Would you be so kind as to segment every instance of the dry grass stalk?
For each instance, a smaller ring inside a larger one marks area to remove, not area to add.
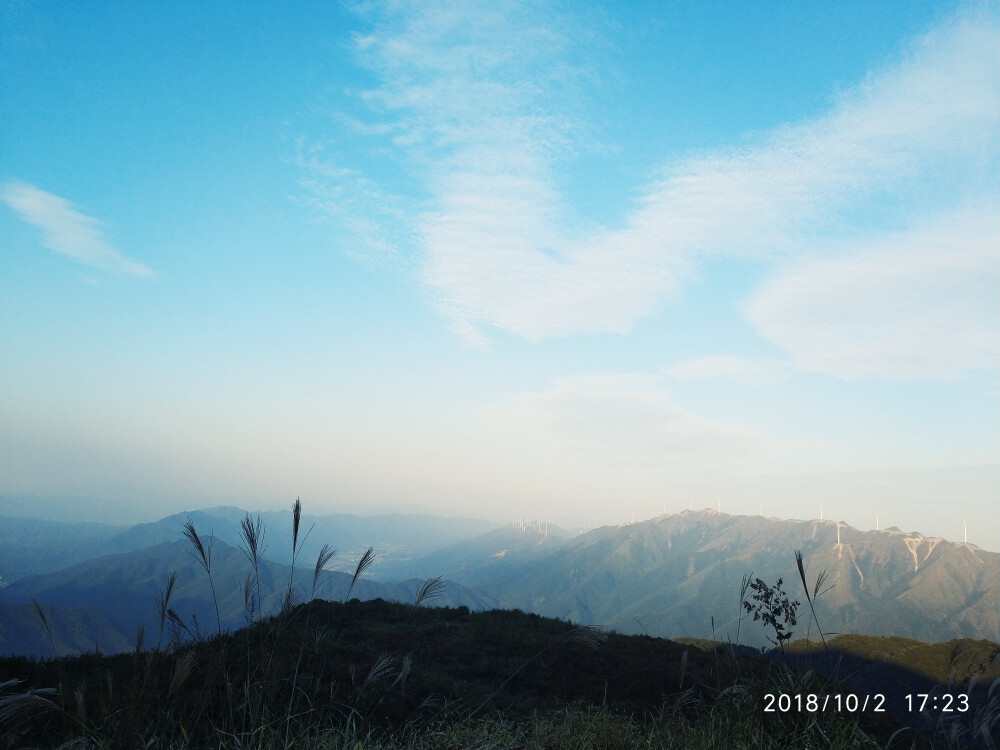
[[[372,547],[369,547],[359,561],[353,576],[346,596],[345,601],[349,599],[355,585],[360,576],[372,565],[375,560],[375,555]]]
[[[312,582],[312,588],[310,600],[314,599],[321,574],[325,571],[329,562],[336,553],[336,550],[332,549],[329,544],[324,544],[320,551],[314,568],[314,572]]]
[[[818,577],[816,583],[813,596],[810,595],[809,587],[806,580],[805,565],[801,550],[795,550],[794,553],[800,577],[812,615],[813,620],[816,624],[817,628],[825,649],[828,647],[817,617],[814,606],[814,600],[819,593],[820,588],[825,581],[827,576],[827,571],[822,571]]]
[[[435,598],[443,594],[446,586],[440,575],[433,578],[429,578],[423,582],[416,593],[414,601],[414,606],[418,606]]]
[[[210,538],[209,544],[206,548],[198,534],[192,521],[189,517],[184,526],[184,534],[193,547],[196,553],[189,552],[201,565],[208,576],[217,616],[218,634],[222,634],[220,610],[211,571],[212,551],[214,544],[214,533]]]
[[[13,730],[22,724],[41,714],[60,710],[59,706],[48,697],[58,694],[55,688],[38,688],[20,692],[8,692],[24,682],[20,679],[10,679],[0,684],[0,725],[3,729],[3,734],[13,736]]]
[[[158,640],[156,650],[159,651],[161,647],[164,628],[167,621],[167,613],[169,608],[169,604],[177,578],[177,571],[169,573],[166,591],[160,590],[155,599],[157,611],[159,629]]]
[[[42,606],[36,599],[32,598],[31,600],[33,607],[32,613],[34,618],[43,630],[49,641],[53,658],[58,658],[57,650],[55,645],[52,626],[51,611],[47,614]]]
[[[248,613],[252,616],[255,609],[258,622],[262,617],[262,606],[260,572],[260,563],[266,547],[264,543],[264,528],[259,514],[254,521],[248,512],[241,521],[240,535],[243,542],[239,547],[253,567],[252,579],[248,579],[250,586],[245,586],[244,598]],[[253,587],[256,593],[255,607],[249,606],[248,588]]]
[[[297,497],[292,510],[293,521],[292,548],[292,553],[288,588],[282,604],[282,612],[288,612],[294,607],[296,598],[293,584],[294,572],[294,568],[297,557],[311,532],[315,526],[311,526],[302,539],[300,544],[299,538],[299,534],[301,522],[301,500]]]
[[[194,662],[195,654],[194,650],[188,650],[177,659],[175,663],[168,690],[168,698],[176,694],[187,678],[190,676]]]

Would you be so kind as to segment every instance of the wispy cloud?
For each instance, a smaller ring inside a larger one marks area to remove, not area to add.
[[[10,181],[0,186],[0,199],[18,214],[23,220],[41,230],[45,246],[80,263],[105,270],[146,277],[153,276],[153,271],[144,265],[122,254],[107,242],[102,233],[100,221],[81,212],[70,201],[25,183]]]
[[[823,257],[806,259],[790,264],[766,281],[745,305],[745,314],[761,334],[786,350],[799,369],[834,375],[845,379],[952,380],[973,369],[996,369],[1000,344],[1000,256],[1000,204],[994,203],[972,209],[958,210],[919,224],[907,231],[888,234],[847,249],[831,248]]]
[[[772,359],[754,359],[724,355],[714,355],[681,362],[665,368],[664,372],[672,377],[680,379],[712,379],[731,380],[752,385],[765,385],[779,383],[787,379],[788,373],[788,363],[780,360]]]
[[[869,324],[892,338],[892,330],[911,323],[890,307],[903,285],[924,283],[906,271],[898,275],[873,273],[875,265],[903,260],[885,246],[886,257],[875,259],[888,226],[926,250],[953,286],[927,298],[930,305],[949,307],[952,324],[992,336],[997,318],[984,319],[982,306],[964,304],[976,275],[964,273],[963,251],[938,256],[933,237],[921,237],[911,217],[942,215],[937,227],[961,205],[996,205],[995,171],[1000,161],[1000,69],[995,41],[1000,29],[993,11],[964,13],[912,43],[896,62],[839,95],[826,115],[775,129],[745,148],[720,148],[665,166],[618,228],[600,228],[575,214],[556,177],[556,165],[581,142],[580,87],[565,84],[594,73],[567,65],[576,35],[533,5],[397,5],[376,21],[372,34],[357,39],[358,55],[381,79],[381,86],[359,96],[379,128],[368,127],[411,174],[420,175],[425,195],[416,218],[407,228],[418,258],[420,278],[451,327],[468,342],[485,345],[490,327],[535,340],[581,333],[627,333],[638,320],[656,315],[696,275],[705,258],[740,258],[765,265],[772,274],[746,311],[764,336],[788,348],[795,365],[844,377],[940,377],[981,363],[980,355],[961,356],[947,372],[929,363],[953,353],[952,343],[927,337],[919,347],[862,350],[842,346],[836,359],[808,355],[803,348],[811,324],[827,339],[850,339],[856,331],[851,299],[826,288],[832,279],[804,272],[813,263],[865,256],[869,296],[886,304],[868,306]],[[792,302],[781,290],[794,283],[811,283],[829,306],[822,316],[805,317],[794,333],[780,328],[770,311]],[[999,255],[996,241],[977,245],[976,258]]]

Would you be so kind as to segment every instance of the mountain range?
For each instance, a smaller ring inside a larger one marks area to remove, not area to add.
[[[758,578],[801,602],[793,636],[817,638],[793,552],[801,549],[819,626],[827,636],[839,633],[900,636],[934,642],[958,638],[999,640],[1000,555],[973,546],[893,529],[864,532],[834,521],[789,521],[759,516],[734,516],[707,510],[678,513],[574,536],[553,527],[516,525],[501,527],[485,521],[418,516],[303,516],[301,530],[312,530],[291,568],[291,513],[260,513],[265,529],[260,601],[263,613],[276,612],[291,584],[300,600],[311,596],[316,554],[327,541],[340,549],[335,569],[321,574],[315,596],[338,601],[346,598],[356,561],[368,546],[375,547],[376,563],[355,583],[351,598],[413,601],[422,581],[440,576],[446,584],[433,603],[475,609],[507,608],[609,627],[621,633],[716,639],[766,647],[769,634],[741,605],[741,582]],[[178,573],[170,605],[187,624],[205,633],[238,628],[247,618],[244,589],[249,563],[240,548],[240,523],[246,513],[236,508],[217,508],[176,515],[126,529],[96,524],[68,524],[4,517],[0,529],[0,620],[0,652],[46,656],[100,650],[106,653],[134,648],[138,626],[143,626],[146,640],[162,638],[154,599]],[[218,619],[207,575],[192,555],[182,527],[189,518],[213,550],[213,579],[219,602]],[[43,631],[33,599],[51,616],[52,642]]]
[[[786,521],[758,516],[734,516],[706,510],[662,516],[643,522],[598,529],[571,539],[548,540],[543,532],[504,529],[478,538],[479,553],[469,541],[424,558],[444,575],[480,592],[500,606],[609,626],[621,632],[673,637],[680,635],[736,641],[739,625],[741,642],[763,646],[765,633],[759,628],[747,628],[739,597],[742,578],[746,573],[773,586],[779,578],[790,597],[807,604],[793,551],[802,550],[811,595],[820,572],[826,572],[816,603],[816,614],[824,633],[864,633],[872,635],[897,635],[931,642],[960,637],[997,639],[999,624],[1000,556],[974,546],[892,529],[864,532],[834,521]],[[806,635],[805,609],[801,609],[796,635]],[[424,569],[416,565],[409,572],[419,576]]]
[[[233,547],[240,545],[240,524],[246,512],[230,505],[169,515],[155,522],[123,527],[92,523],[67,523],[16,516],[3,516],[0,526],[0,578],[9,582],[33,573],[49,573],[101,555],[137,551],[162,543],[184,540],[183,526],[189,519],[206,541],[213,538]],[[301,527],[303,535],[301,557],[314,559],[323,544],[330,543],[344,555],[358,557],[370,546],[374,547],[382,565],[402,563],[431,551],[492,530],[497,524],[477,519],[395,514],[364,516],[339,513],[324,515],[301,515]],[[291,511],[254,512],[254,518],[260,518],[265,530],[263,558],[277,562],[288,562],[289,530],[292,524]]]

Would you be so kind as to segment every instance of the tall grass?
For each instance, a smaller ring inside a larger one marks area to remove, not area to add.
[[[823,643],[825,649],[827,646],[825,636],[819,624],[818,618],[815,611],[814,601],[829,589],[822,588],[828,576],[828,572],[826,570],[819,572],[811,595],[806,577],[806,567],[801,550],[795,550],[794,554],[797,568],[806,598],[809,605],[812,616],[812,621],[816,623],[817,630]],[[807,629],[807,638],[810,633]]]
[[[49,642],[53,658],[58,656],[53,635],[51,610],[47,613],[42,605],[34,598],[32,598],[32,615],[43,631]]]
[[[441,577],[425,580],[409,605],[389,605],[385,619],[355,630],[369,611],[350,596],[376,557],[370,547],[356,563],[343,603],[316,602],[316,594],[336,551],[323,544],[313,567],[308,600],[296,605],[293,576],[283,596],[277,583],[269,601],[280,601],[270,615],[264,611],[261,566],[265,529],[247,513],[241,526],[244,555],[251,569],[244,589],[249,625],[236,633],[225,632],[218,617],[218,637],[205,640],[194,619],[187,625],[170,606],[177,578],[173,573],[156,599],[160,631],[155,649],[144,651],[141,630],[133,654],[73,662],[81,668],[92,662],[91,671],[63,682],[65,659],[58,662],[60,688],[26,688],[17,680],[0,681],[0,746],[121,749],[230,748],[326,750],[330,748],[436,750],[521,748],[542,750],[712,748],[814,748],[880,750],[924,745],[947,749],[992,748],[1000,710],[1000,679],[988,688],[989,701],[968,716],[936,719],[926,736],[907,726],[879,743],[866,716],[762,712],[766,692],[829,694],[841,685],[813,671],[796,670],[786,662],[751,660],[740,646],[742,620],[765,607],[771,618],[760,618],[778,647],[788,640],[795,622],[784,617],[791,604],[779,581],[771,587],[749,573],[741,578],[737,640],[709,655],[686,649],[669,681],[642,682],[650,692],[646,713],[617,710],[606,685],[602,701],[555,700],[525,710],[508,708],[497,698],[547,671],[559,675],[589,664],[573,643],[593,648],[593,672],[617,657],[603,653],[609,634],[596,628],[535,619],[553,631],[529,650],[522,646],[512,667],[498,664],[494,683],[441,683],[425,666],[451,649],[447,616],[421,608],[443,592]],[[824,591],[825,574],[808,587],[805,562],[798,551],[795,558],[812,614],[809,624],[821,628],[812,602]],[[196,558],[211,580],[211,543],[204,545],[189,519],[184,530]],[[292,519],[292,562],[295,566],[305,538],[301,533],[301,502],[296,498]],[[56,655],[51,616],[35,601],[35,609]],[[487,650],[479,639],[481,653],[465,654],[457,672],[469,671]],[[164,626],[173,623],[175,634],[162,649]],[[449,684],[464,685],[464,694],[447,690]],[[390,647],[381,640],[391,628]],[[501,627],[497,641],[508,638]]]
[[[345,601],[349,599],[358,580],[375,561],[374,547],[369,547],[358,561],[345,597]]]
[[[195,551],[188,551],[202,567],[207,574],[217,617],[218,634],[222,636],[222,625],[218,601],[211,569],[214,540],[214,532],[211,536],[207,548],[203,543],[192,521],[189,517],[184,526],[183,532]]]
[[[259,514],[254,521],[248,511],[240,523],[241,550],[251,565],[251,569],[248,573],[244,586],[244,601],[249,621],[253,621],[255,615],[259,623],[263,616],[262,607],[260,567],[263,553],[267,549],[264,539],[265,530]]]
[[[158,652],[162,644],[163,632],[168,619],[169,604],[177,578],[177,574],[175,570],[169,574],[166,589],[165,591],[161,590],[155,598],[158,620],[158,639],[156,649]]]
[[[413,605],[418,607],[438,597],[444,592],[445,584],[440,575],[435,577],[426,579],[419,587],[415,595]]]
[[[295,562],[303,546],[314,528],[313,524],[299,541],[299,535],[301,516],[301,500],[297,497],[292,509],[292,546],[288,587],[282,606],[282,612],[289,612],[295,604],[294,577]]]

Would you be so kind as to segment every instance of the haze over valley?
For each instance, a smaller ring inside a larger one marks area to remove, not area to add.
[[[301,3],[268,12],[229,1],[204,7],[145,4],[101,15],[88,5],[5,2],[0,8],[0,118],[1,359],[0,494],[8,515],[131,525],[194,509],[229,505],[278,511],[300,495],[317,514],[426,514],[507,520],[557,519],[565,529],[593,528],[701,508],[781,518],[835,518],[863,531],[892,525],[997,551],[1000,540],[1000,283],[1000,58],[1000,6],[994,3],[884,1],[859,6],[611,3]]]

